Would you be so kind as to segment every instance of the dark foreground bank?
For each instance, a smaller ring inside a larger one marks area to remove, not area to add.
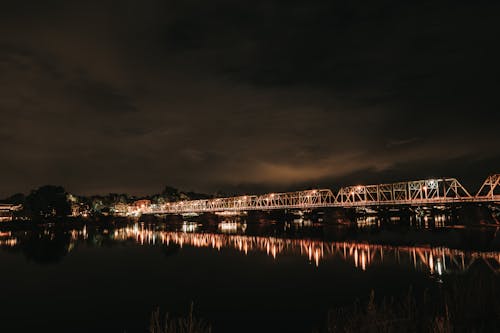
[[[319,328],[312,328],[311,332],[345,333],[364,332],[439,332],[443,333],[462,332],[497,332],[500,328],[500,277],[496,276],[485,277],[477,273],[447,277],[442,284],[417,294],[411,287],[406,294],[395,297],[387,297],[383,295],[378,295],[372,290],[368,298],[363,300],[357,299],[352,303],[329,310],[324,326]],[[204,320],[195,316],[192,303],[189,313],[186,317],[171,318],[167,312],[162,318],[161,311],[157,309],[152,312],[148,333],[208,333],[215,332],[210,324]],[[234,331],[239,331],[235,326]],[[261,329],[266,332],[266,327]]]

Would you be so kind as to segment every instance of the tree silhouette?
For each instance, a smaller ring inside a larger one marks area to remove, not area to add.
[[[161,194],[165,199],[168,202],[172,202],[180,200],[180,195],[179,190],[170,186],[166,186],[162,192]]]
[[[71,214],[71,206],[67,197],[67,194],[63,187],[59,186],[47,185],[32,191],[26,198],[26,203],[32,215],[32,219],[41,219],[55,217],[64,217]]]

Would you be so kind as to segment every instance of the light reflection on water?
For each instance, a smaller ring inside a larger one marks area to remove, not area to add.
[[[171,231],[158,231],[142,228],[137,224],[132,227],[121,228],[114,231],[113,238],[118,241],[133,240],[138,244],[145,245],[153,245],[157,244],[187,246],[198,248],[227,249],[234,249],[247,255],[251,253],[264,253],[274,258],[291,255],[304,257],[317,266],[326,262],[329,258],[338,257],[360,269],[364,270],[373,265],[380,265],[386,262],[402,265],[411,265],[414,269],[440,275],[448,273],[465,271],[477,261],[483,261],[494,273],[500,273],[500,252],[466,251],[444,247],[407,246],[398,246],[378,245],[347,241],[341,242],[329,242],[306,239],[296,239],[272,237],[221,234],[215,233],[203,233]]]
[[[233,221],[224,221],[218,224],[218,228],[220,232],[229,234],[234,233],[240,231],[244,233],[246,230],[247,226],[245,223],[241,223]]]
[[[440,228],[445,227],[452,222],[452,217],[445,214],[434,214],[432,215],[413,215],[409,217],[409,226],[422,229],[436,228]],[[375,226],[380,227],[382,221],[380,217],[373,215],[367,216],[358,216],[356,219],[356,225],[360,227],[368,227]],[[391,216],[388,218],[388,222],[395,224],[402,222],[402,216]]]
[[[139,245],[161,245],[166,246],[175,245],[180,247],[209,248],[218,250],[229,249],[235,250],[245,255],[263,253],[275,259],[288,256],[302,257],[316,266],[328,264],[329,259],[338,258],[363,271],[372,266],[377,266],[387,264],[405,267],[433,275],[439,275],[467,271],[475,262],[482,262],[495,274],[500,273],[500,251],[468,251],[440,246],[436,247],[424,246],[397,246],[374,244],[355,241],[328,241],[303,238],[292,238],[271,236],[249,235],[244,234],[247,227],[246,223],[230,222],[225,222],[218,225],[217,232],[200,232],[201,224],[194,222],[184,222],[177,231],[156,230],[137,223],[124,227],[110,230],[105,229],[89,234],[86,225],[81,229],[67,231],[68,237],[67,252],[72,251],[80,242],[85,243],[90,240],[95,243],[105,235],[110,240],[117,243],[132,242]],[[15,248],[21,245],[22,241],[13,232],[0,232],[0,246],[4,248]],[[50,241],[55,241],[56,233],[52,230],[43,230],[40,234]],[[377,224],[378,220],[368,218],[361,222],[361,226]]]
[[[14,247],[17,243],[17,238],[13,237],[11,232],[7,231],[9,232],[0,232],[0,246],[7,247]]]

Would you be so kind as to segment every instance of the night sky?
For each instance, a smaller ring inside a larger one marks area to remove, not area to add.
[[[456,177],[477,187],[489,173],[500,172],[499,25],[500,4],[494,1],[275,1],[196,0],[176,1],[66,1],[36,0],[0,2],[0,197],[46,184],[61,184],[70,192],[81,194],[120,192],[142,194],[159,192],[167,184],[183,189],[213,193],[218,190],[243,193],[322,187],[446,176]]]

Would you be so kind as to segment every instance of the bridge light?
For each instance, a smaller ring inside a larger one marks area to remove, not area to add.
[[[438,181],[434,179],[433,179],[426,181],[426,186],[430,189],[437,189],[438,185]]]

